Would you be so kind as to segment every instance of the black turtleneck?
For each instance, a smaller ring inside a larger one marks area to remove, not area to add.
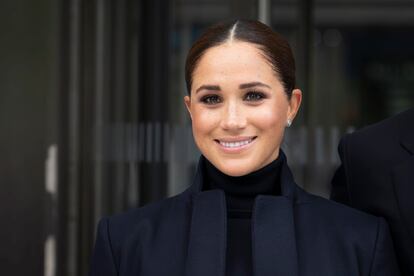
[[[253,275],[252,268],[251,224],[251,216],[255,198],[258,194],[267,195],[280,195],[280,177],[281,165],[283,161],[280,153],[278,158],[264,167],[256,171],[246,175],[238,177],[229,176],[223,173],[215,167],[206,159],[205,166],[205,177],[203,190],[220,189],[224,191],[226,199],[227,211],[227,243],[226,266],[226,276],[231,276],[235,275],[240,276],[249,275]]]

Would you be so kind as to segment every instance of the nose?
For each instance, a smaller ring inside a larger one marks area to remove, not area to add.
[[[224,113],[222,116],[221,125],[224,130],[235,131],[243,129],[246,127],[246,115],[243,109],[238,103],[234,102],[228,102],[224,108]]]

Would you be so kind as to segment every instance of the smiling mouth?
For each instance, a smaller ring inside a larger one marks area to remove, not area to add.
[[[230,141],[214,140],[222,146],[226,148],[239,148],[247,145],[251,143],[257,136],[249,138],[242,140],[234,141]]]

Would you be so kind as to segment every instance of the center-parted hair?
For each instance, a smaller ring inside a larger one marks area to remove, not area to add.
[[[185,66],[185,75],[187,91],[190,96],[192,87],[193,75],[198,63],[203,55],[208,49],[225,43],[231,41],[236,41],[252,43],[262,51],[264,57],[272,68],[281,82],[288,97],[290,99],[292,91],[295,87],[295,63],[291,48],[286,39],[266,25],[258,21],[252,20],[235,20],[227,22],[219,23],[208,28],[205,31],[194,43],[188,53]]]

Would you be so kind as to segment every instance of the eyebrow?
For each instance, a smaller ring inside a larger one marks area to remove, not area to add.
[[[253,87],[258,86],[264,87],[271,88],[269,85],[259,82],[249,82],[251,83],[240,84],[239,87],[240,89],[244,89]]]
[[[196,93],[200,91],[200,90],[204,90],[219,91],[221,90],[220,86],[216,85],[203,85],[199,87],[196,91]]]
[[[240,84],[239,87],[239,89],[245,89],[253,87],[260,86],[264,87],[271,88],[269,85],[259,82],[250,82],[248,83]],[[221,91],[221,89],[219,85],[201,85],[196,91],[196,93],[200,91],[201,90],[220,91]]]

